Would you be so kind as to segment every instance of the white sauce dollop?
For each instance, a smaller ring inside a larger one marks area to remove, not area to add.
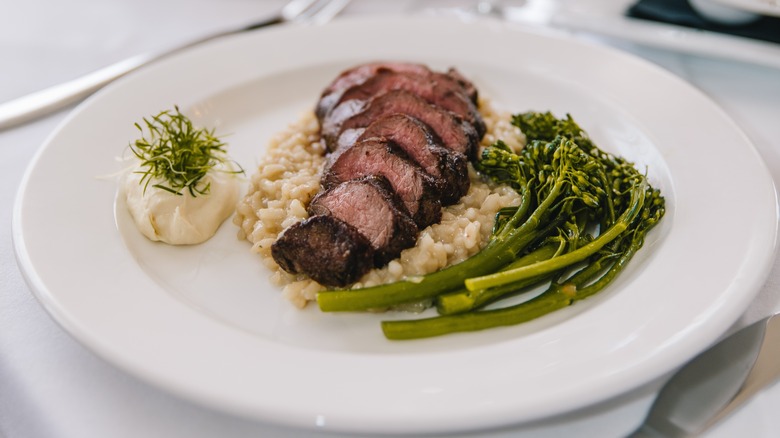
[[[151,180],[144,194],[144,184],[139,183],[143,175],[132,171],[128,172],[124,180],[124,189],[127,205],[137,227],[146,237],[153,241],[160,241],[170,244],[180,245],[201,243],[212,237],[224,220],[231,216],[235,209],[239,194],[238,179],[235,174],[219,171],[221,167],[216,165],[203,179],[201,184],[211,183],[208,194],[193,197],[188,190],[183,190],[180,196],[152,186],[162,181]]]

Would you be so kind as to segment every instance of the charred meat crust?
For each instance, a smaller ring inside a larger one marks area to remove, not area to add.
[[[374,250],[374,267],[380,267],[398,257],[404,249],[414,246],[418,229],[414,222],[405,211],[402,201],[393,190],[386,178],[379,176],[368,176],[355,180],[346,181],[318,194],[311,202],[308,208],[309,215],[326,215],[333,216],[351,225],[369,240]]]
[[[474,84],[453,67],[448,70],[447,74],[458,82],[464,89],[466,93],[472,101],[476,104],[478,104],[478,92]]]
[[[373,267],[374,250],[367,238],[346,222],[332,216],[313,216],[305,220],[288,227],[272,245],[272,256],[282,269],[293,274],[300,273],[305,274],[321,284],[328,286],[343,287],[356,281]]]
[[[420,229],[439,221],[441,217],[441,203],[436,188],[435,181],[418,166],[401,155],[390,142],[382,139],[366,139],[329,156],[323,174],[321,184],[326,190],[342,182],[371,175],[380,175],[386,178],[403,203],[409,214]]]

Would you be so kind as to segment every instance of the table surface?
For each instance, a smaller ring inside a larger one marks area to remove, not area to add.
[[[14,202],[23,173],[36,151],[72,108],[68,108],[41,120],[0,133],[0,351],[0,437],[202,437],[219,436],[242,437],[270,436],[285,437],[312,436],[312,431],[295,430],[239,418],[204,408],[166,393],[114,368],[77,342],[51,319],[27,287],[16,263],[12,244],[11,221]],[[0,102],[77,76],[132,55],[168,46],[226,26],[245,23],[247,17],[260,17],[277,9],[284,1],[224,0],[140,0],[72,1],[30,0],[5,3],[0,19]],[[610,45],[658,64],[701,89],[744,129],[763,157],[775,181],[780,179],[780,70],[754,64],[681,53],[575,32],[574,36]],[[623,436],[639,424],[664,378],[633,391],[586,409],[531,423],[477,434],[496,437]],[[742,409],[709,432],[707,437],[774,437],[780,435],[780,419],[775,413],[780,401],[780,384],[761,392]],[[343,14],[422,13],[424,8],[477,4],[458,0],[380,2],[376,0],[355,0]],[[758,297],[735,326],[741,326],[780,310],[780,269],[778,261]]]

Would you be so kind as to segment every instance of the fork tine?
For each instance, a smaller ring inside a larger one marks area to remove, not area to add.
[[[318,0],[291,0],[283,7],[280,14],[283,21],[292,21],[298,19],[303,13],[311,8]]]
[[[295,21],[310,24],[323,24],[331,20],[343,10],[350,2],[350,0],[315,0],[310,6],[295,19]]]

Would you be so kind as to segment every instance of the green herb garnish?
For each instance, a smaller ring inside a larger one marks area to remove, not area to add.
[[[139,183],[144,185],[144,193],[152,180],[164,180],[151,186],[177,195],[182,195],[185,189],[194,197],[207,194],[211,184],[202,182],[208,171],[221,163],[231,162],[236,170],[224,170],[229,173],[244,173],[242,167],[228,158],[225,148],[226,144],[217,138],[212,130],[194,128],[192,122],[175,107],[174,111],[165,110],[149,119],[142,119],[146,129],[138,123],[134,123],[142,137],[129,145],[132,152],[141,162],[139,174],[144,174]]]

